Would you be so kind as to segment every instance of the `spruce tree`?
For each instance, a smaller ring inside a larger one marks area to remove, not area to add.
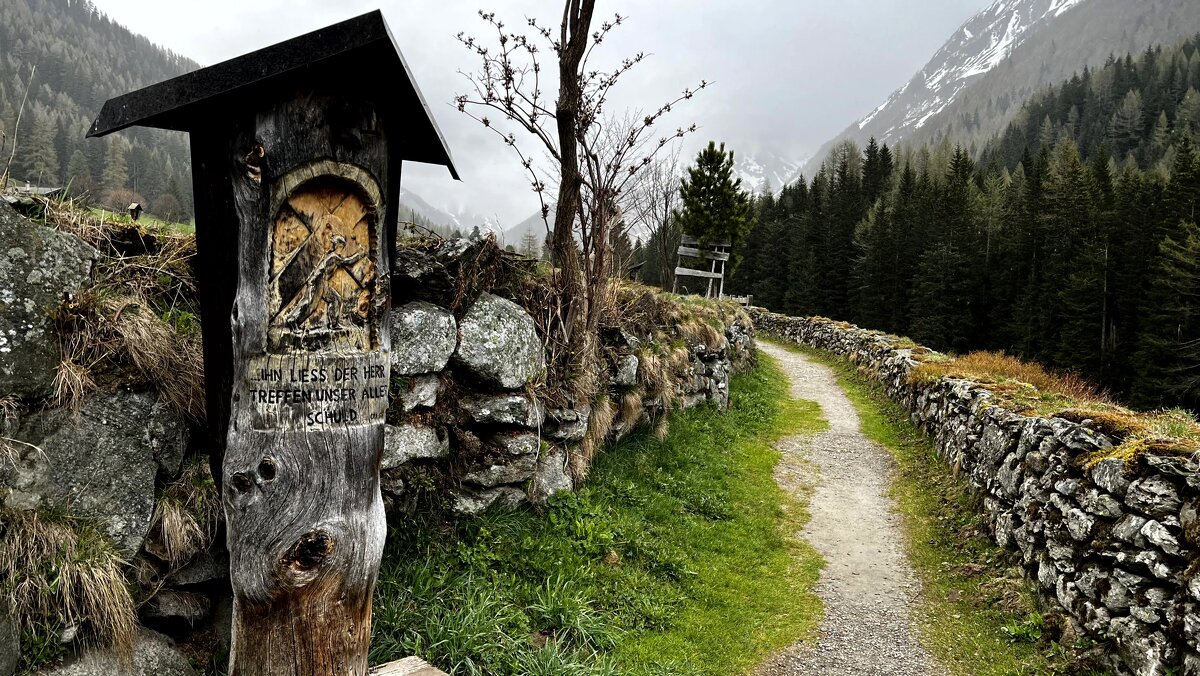
[[[724,142],[719,147],[711,140],[707,147],[698,154],[694,165],[688,168],[688,176],[682,180],[680,195],[682,208],[673,212],[682,232],[699,240],[703,246],[724,242],[730,243],[736,255],[731,258],[729,273],[735,268],[738,248],[752,224],[749,195],[741,189],[741,180],[733,176],[734,156],[731,151],[726,151]]]

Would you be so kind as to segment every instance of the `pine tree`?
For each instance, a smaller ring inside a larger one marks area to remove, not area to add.
[[[740,245],[752,224],[749,197],[741,188],[741,180],[733,175],[734,157],[732,152],[726,152],[724,142],[719,147],[712,141],[699,153],[693,166],[688,168],[688,177],[683,180],[680,190],[681,208],[673,213],[682,232],[696,238],[705,246],[720,242],[730,242],[736,257]],[[727,273],[737,266],[734,258]]]
[[[101,182],[101,186],[108,194],[125,188],[128,180],[126,161],[126,151],[125,142],[117,136],[111,136],[107,141],[107,145]]]
[[[1166,236],[1160,245],[1158,261],[1151,284],[1153,308],[1140,338],[1140,349],[1136,361],[1138,372],[1133,385],[1134,403],[1143,406],[1162,406],[1181,402],[1193,408],[1200,404],[1200,230],[1194,223],[1182,222],[1175,229],[1179,237]]]
[[[88,195],[94,188],[94,182],[91,175],[89,162],[83,152],[76,149],[70,157],[67,167],[67,180],[72,195]]]
[[[31,134],[20,142],[19,150],[24,158],[22,165],[22,178],[35,184],[58,187],[60,167],[56,144],[57,125],[53,117],[47,111],[36,114]]]

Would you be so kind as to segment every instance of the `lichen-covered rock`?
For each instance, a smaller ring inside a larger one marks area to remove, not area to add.
[[[139,614],[143,621],[158,627],[174,627],[182,625],[192,626],[206,619],[211,613],[212,605],[209,598],[200,594],[177,590],[165,589],[152,596],[139,610]]]
[[[1090,477],[1095,484],[1105,491],[1119,497],[1124,496],[1131,482],[1125,477],[1125,462],[1118,458],[1106,458],[1095,464],[1090,471]]]
[[[531,503],[538,505],[544,504],[553,495],[560,492],[569,491],[574,487],[566,466],[567,458],[565,451],[560,447],[552,447],[538,458],[534,473],[529,485],[527,493]]]
[[[426,374],[412,377],[398,395],[404,412],[409,412],[420,407],[430,408],[436,405],[440,386],[440,378],[434,374]]]
[[[472,420],[478,424],[509,425],[538,429],[545,419],[545,408],[541,403],[525,394],[504,394],[502,395],[483,395],[465,398],[460,401],[460,405]]]
[[[590,406],[574,409],[555,409],[548,411],[547,416],[548,425],[544,432],[547,437],[558,441],[573,442],[578,442],[586,436],[591,410]]]
[[[51,318],[53,311],[68,297],[88,285],[99,252],[75,236],[36,224],[15,212],[8,204],[0,200],[0,396],[13,395],[24,398],[45,397],[53,393],[53,382],[60,357],[58,341],[52,333]]]
[[[12,676],[16,671],[20,658],[20,638],[17,624],[4,605],[0,603],[0,676]]]
[[[0,475],[4,505],[14,509],[63,509],[75,515],[99,519],[121,553],[129,559],[140,550],[150,526],[155,503],[155,480],[163,457],[176,469],[186,443],[186,425],[166,407],[157,405],[155,394],[123,390],[91,396],[78,411],[51,408],[28,416],[14,437],[22,443],[17,461]]]
[[[1123,514],[1121,503],[1112,496],[1094,489],[1090,489],[1082,493],[1078,501],[1084,510],[1091,514],[1108,518],[1120,518]]]
[[[1130,507],[1148,516],[1157,518],[1179,513],[1182,504],[1175,486],[1169,481],[1162,477],[1148,477],[1131,482],[1124,502]]]
[[[1155,520],[1149,520],[1142,526],[1141,533],[1146,539],[1146,540],[1166,553],[1175,556],[1181,555],[1181,549],[1178,541],[1167,529],[1163,524]]]
[[[450,509],[459,516],[477,516],[493,506],[502,507],[511,509],[519,506],[525,502],[527,498],[525,492],[519,488],[507,486],[478,491],[466,489],[457,489],[450,492]]]
[[[434,304],[418,301],[401,306],[391,312],[392,375],[413,375],[440,371],[446,366],[457,345],[457,325],[453,315],[448,311]]]
[[[491,440],[493,445],[497,447],[505,456],[519,456],[536,455],[540,448],[540,440],[537,434],[531,433],[500,433],[493,436]]]
[[[623,357],[618,361],[614,381],[615,385],[626,387],[631,387],[637,384],[639,365],[639,358],[635,355],[630,354]]]
[[[463,481],[485,487],[493,487],[505,484],[510,484],[524,482],[533,476],[537,460],[536,456],[532,455],[504,458],[502,462],[489,463],[478,467],[466,473],[463,477]]]
[[[472,305],[459,326],[460,340],[453,357],[455,363],[485,383],[511,389],[522,387],[545,370],[544,349],[537,335],[533,319],[518,304],[484,292]]]
[[[40,676],[196,676],[195,672],[188,659],[175,648],[173,642],[165,636],[143,628],[136,639],[131,669],[120,658],[108,650],[94,650],[67,662],[63,665],[47,671],[39,672]]]
[[[230,561],[227,553],[223,551],[217,553],[203,552],[180,569],[170,574],[167,579],[168,583],[176,587],[205,584],[229,579],[229,569]]]
[[[449,454],[449,443],[446,435],[431,427],[407,424],[397,426],[385,425],[383,451],[381,470],[394,469],[414,460],[443,458]]]

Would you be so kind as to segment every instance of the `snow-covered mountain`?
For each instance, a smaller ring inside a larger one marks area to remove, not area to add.
[[[881,142],[895,143],[913,131],[922,128],[930,119],[943,111],[976,79],[1002,64],[1025,39],[1045,26],[1048,22],[1081,4],[1086,0],[996,0],[992,5],[962,26],[921,71],[877,108],[857,123],[859,131],[868,131]]]
[[[740,178],[742,190],[760,193],[767,189],[776,192],[797,178],[801,167],[808,158],[790,159],[774,153],[744,153],[734,151],[734,165],[735,177]]]
[[[400,200],[402,206],[408,208],[414,213],[449,232],[458,231],[465,235],[470,233],[475,227],[479,227],[481,232],[490,231],[500,234],[503,230],[498,218],[481,216],[470,212],[463,206],[443,208],[435,207],[419,195],[409,189],[401,187]]]
[[[1153,45],[1173,43],[1200,31],[1200,3],[1195,0],[997,0],[963,24],[917,73],[876,108],[823,146],[803,169],[809,175],[842,140],[851,140],[862,146],[872,137],[888,144],[929,142],[946,136],[965,145],[984,141],[1003,129],[1024,101],[1042,87],[1060,82],[1087,66],[1098,67],[1111,55],[1135,54]]]

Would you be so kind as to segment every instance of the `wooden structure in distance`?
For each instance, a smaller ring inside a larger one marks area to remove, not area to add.
[[[677,291],[679,276],[702,278],[707,280],[707,288],[705,296],[709,298],[713,297],[713,282],[718,281],[717,298],[723,297],[723,287],[726,264],[730,259],[731,244],[727,242],[713,243],[701,250],[699,239],[683,234],[677,253],[681,263],[683,258],[699,259],[711,261],[711,269],[707,271],[689,268],[678,264],[675,270],[675,285],[672,291]]]

